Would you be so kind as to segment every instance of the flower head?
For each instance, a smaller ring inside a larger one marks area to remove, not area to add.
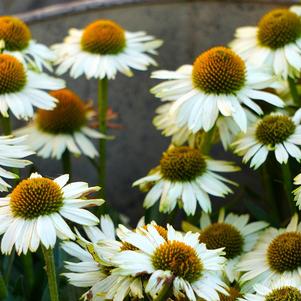
[[[288,9],[284,8],[272,10],[262,17],[258,23],[257,27],[250,27],[252,26],[238,28],[235,35],[235,40],[231,43],[231,47],[248,62],[256,66],[257,67],[270,69],[275,75],[280,76],[286,80],[288,76],[293,77],[298,77],[301,66],[301,57],[300,53],[301,45],[301,11],[300,6],[294,6]]]
[[[256,293],[252,294],[246,294],[244,297],[245,300],[250,301],[255,299],[259,301],[277,301],[275,300],[284,301],[292,300],[296,301],[301,300],[301,284],[299,280],[292,279],[288,277],[284,277],[277,280],[268,285],[263,285],[259,283],[255,284],[254,288]]]
[[[198,56],[192,65],[185,65],[174,71],[157,71],[152,73],[152,78],[162,79],[167,80],[151,89],[151,92],[164,101],[167,100],[173,102],[168,113],[178,128],[187,127],[191,132],[195,133],[202,129],[208,131],[214,126],[220,114],[227,117],[232,118],[237,125],[242,131],[246,131],[248,122],[246,112],[243,106],[246,106],[258,114],[263,113],[260,107],[253,100],[262,100],[277,106],[283,106],[282,100],[277,96],[268,92],[258,90],[271,86],[274,80],[272,76],[264,71],[252,68],[248,65],[233,51],[224,47],[215,47],[206,51]]]
[[[221,249],[213,250],[206,249],[205,244],[199,243],[199,234],[192,234],[191,232],[184,234],[177,232],[169,225],[167,229],[167,239],[163,238],[152,225],[148,225],[147,230],[143,233],[130,232],[123,239],[137,248],[137,250],[131,250],[123,251],[115,256],[112,260],[120,266],[113,272],[122,275],[138,275],[142,273],[150,276],[146,286],[145,291],[154,298],[158,295],[166,283],[172,283],[173,292],[176,298],[183,295],[190,300],[197,300],[197,298],[202,298],[206,300],[214,300],[218,299],[218,292],[227,294],[225,289],[226,285],[221,279],[220,274],[224,260]]]
[[[56,73],[61,74],[67,72],[70,68],[70,75],[75,78],[85,74],[87,78],[97,78],[102,79],[106,77],[109,79],[114,79],[117,73],[120,72],[128,76],[132,76],[131,68],[139,70],[146,70],[149,65],[154,65],[157,63],[148,54],[156,54],[156,49],[161,46],[162,41],[148,35],[144,32],[129,32],[125,30],[118,24],[110,20],[97,20],[87,25],[83,30],[71,29],[69,32],[69,36],[65,38],[64,43],[52,46],[58,57],[57,63],[59,66]]]
[[[281,279],[282,277],[290,279],[293,281],[300,281],[301,253],[301,239],[300,224],[298,224],[298,216],[294,215],[286,229],[281,229],[269,228],[263,233],[252,251],[242,257],[241,261],[238,265],[238,270],[244,272],[240,279],[240,283],[246,283],[251,287],[256,283],[261,283],[264,285],[270,285],[271,282]]]
[[[203,212],[201,217],[199,241],[206,244],[207,249],[215,249],[224,248],[225,256],[227,260],[224,270],[227,278],[231,283],[238,280],[240,275],[236,270],[236,266],[240,260],[242,255],[252,250],[257,241],[262,230],[268,226],[268,224],[264,222],[255,222],[249,223],[249,215],[238,215],[231,213],[225,216],[225,212],[221,208],[217,222],[212,222],[208,214]]]
[[[89,127],[89,121],[94,118],[94,113],[88,104],[84,103],[77,94],[67,88],[50,92],[51,97],[55,98],[57,102],[56,107],[51,111],[42,109],[38,109],[33,122],[23,128],[19,129],[15,132],[18,135],[29,135],[28,143],[33,150],[39,155],[44,158],[53,158],[60,159],[66,149],[78,156],[82,153],[87,156],[93,158],[99,154],[93,144],[88,138],[105,139],[108,137]]]
[[[224,182],[235,184],[227,179],[216,174],[215,172],[232,172],[240,169],[228,162],[212,160],[201,154],[200,150],[185,146],[179,147],[171,147],[168,151],[164,152],[160,161],[160,167],[147,176],[137,181],[133,185],[135,186],[143,184],[152,183],[151,188],[147,194],[144,203],[144,207],[148,208],[154,205],[160,198],[160,211],[165,212],[170,212],[176,207],[177,203],[184,208],[184,211],[189,215],[195,213],[197,202],[205,212],[211,212],[211,205],[208,193],[215,196],[223,197],[232,191]]]
[[[287,162],[289,156],[296,158],[299,162],[301,158],[301,153],[299,146],[301,143],[299,137],[301,133],[301,128],[299,124],[299,113],[297,112],[292,118],[286,115],[279,113],[274,113],[267,115],[260,119],[250,128],[246,134],[233,143],[235,153],[243,157],[243,161],[247,162],[251,159],[250,166],[256,169],[265,162],[269,152],[275,152],[275,155],[278,162],[282,164]]]
[[[47,47],[45,45],[39,44],[36,41],[32,40],[31,33],[29,28],[22,20],[12,16],[0,16],[0,41],[3,41],[3,47],[1,50],[16,57],[20,60],[30,68],[42,71],[43,67],[51,71],[52,69],[51,63],[55,60],[55,56],[53,52]]]
[[[54,109],[56,101],[55,98],[51,96],[43,90],[52,90],[59,89],[64,87],[64,80],[53,78],[43,73],[36,73],[29,70],[16,58],[9,54],[0,54],[0,112],[4,117],[8,117],[8,110],[11,110],[17,119],[27,119],[33,116],[33,106],[47,110]]]
[[[101,205],[104,200],[96,199],[86,199],[82,196],[94,191],[98,191],[99,187],[89,187],[85,182],[77,182],[66,185],[69,178],[68,174],[61,176],[53,180],[48,178],[43,177],[34,172],[31,177],[20,182],[13,190],[10,195],[1,199],[1,214],[0,218],[2,222],[0,232],[4,234],[1,244],[1,251],[5,254],[10,254],[14,245],[18,254],[22,253],[26,254],[28,250],[35,252],[41,243],[47,248],[53,248],[55,244],[57,236],[62,239],[75,239],[75,236],[68,225],[62,217],[82,225],[95,225],[98,221],[97,217],[88,211],[81,208],[90,205]]]

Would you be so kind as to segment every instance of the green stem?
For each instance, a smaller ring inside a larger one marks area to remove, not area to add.
[[[42,249],[46,266],[46,271],[48,279],[48,284],[50,296],[50,300],[53,301],[59,301],[58,288],[57,284],[56,271],[54,259],[53,251],[51,248],[47,249],[42,245]]]
[[[26,279],[25,279],[28,292],[30,292],[34,284],[34,274],[33,265],[32,254],[28,252],[26,255],[22,255],[22,261],[24,269]]]
[[[292,177],[290,169],[288,162],[287,164],[281,164],[282,175],[283,185],[287,199],[288,205],[290,209],[290,211],[292,215],[296,212],[296,208],[294,203],[292,191],[293,191],[292,181]]]
[[[215,130],[215,127],[212,128],[212,129],[207,132],[205,132],[203,133],[201,143],[200,148],[203,154],[208,155],[210,152],[212,146],[212,142]]]
[[[106,77],[103,79],[98,81],[98,100],[99,122],[99,129],[100,133],[105,134],[106,134],[107,131],[106,118],[108,106],[108,80]],[[106,169],[106,140],[104,139],[100,139],[99,142],[99,172],[98,170],[99,178],[99,184],[102,189],[100,191],[102,199],[103,198],[105,198],[105,191]]]
[[[271,182],[271,178],[269,177],[269,173],[268,168],[266,164],[265,163],[262,169],[262,178],[263,186],[265,194],[265,198],[268,204],[271,211],[272,219],[278,225],[280,218],[278,210],[277,205],[275,202],[275,198],[273,192],[272,184]]]
[[[72,173],[71,156],[70,151],[66,149],[63,154],[62,157],[61,162],[62,160],[62,166],[64,174],[69,174],[71,179]]]
[[[9,255],[8,265],[6,270],[5,279],[6,284],[8,285],[9,283],[12,270],[14,261],[15,259],[15,251],[11,251],[13,252]]]
[[[1,116],[1,122],[4,135],[11,135],[12,131],[11,126],[10,119],[9,117],[5,117]]]
[[[290,77],[288,77],[288,82],[290,90],[291,95],[293,99],[294,104],[298,106],[299,108],[301,105],[301,100],[299,96],[296,83],[294,79]]]
[[[2,272],[0,272],[0,300],[4,300],[7,296],[7,289],[6,284],[4,278],[2,274]]]

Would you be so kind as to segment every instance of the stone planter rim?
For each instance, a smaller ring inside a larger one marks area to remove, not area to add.
[[[205,2],[217,2],[246,3],[261,3],[275,5],[275,4],[284,5],[290,5],[300,3],[299,0],[83,0],[81,1],[75,1],[67,3],[53,5],[30,11],[18,14],[16,15],[23,20],[28,23],[32,23],[37,22],[68,15],[76,14],[97,9],[109,9],[113,8],[130,6],[135,5],[150,5],[155,4],[157,5],[171,3],[182,3]]]

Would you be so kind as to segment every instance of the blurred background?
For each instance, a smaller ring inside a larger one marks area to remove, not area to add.
[[[62,41],[70,27],[81,28],[96,19],[104,18],[113,20],[129,31],[145,30],[150,34],[164,40],[164,45],[159,50],[160,55],[156,58],[160,69],[175,69],[183,64],[191,64],[201,52],[213,46],[224,45],[231,41],[236,27],[247,25],[255,25],[261,16],[266,12],[276,7],[290,5],[300,1],[252,0],[222,1],[207,0],[182,1],[150,0],[91,0],[87,1],[49,0],[0,0],[0,15],[14,14],[26,21],[30,27],[34,39],[47,45]],[[107,185],[107,202],[119,211],[131,218],[134,223],[143,214],[142,205],[144,194],[131,187],[133,181],[147,174],[150,169],[158,164],[162,153],[169,144],[170,139],[162,136],[152,125],[152,120],[155,114],[155,110],[160,104],[159,100],[154,98],[149,92],[150,88],[157,83],[149,78],[152,69],[146,72],[136,72],[134,77],[130,78],[120,75],[113,81],[109,82],[109,102],[111,107],[118,115],[118,119],[113,122],[121,125],[121,129],[113,129],[109,132],[116,136],[115,140],[108,142]],[[97,88],[96,80],[87,81],[84,77],[74,80],[65,75],[68,87],[72,89],[84,99],[96,100]],[[79,180],[87,181],[91,185],[97,184],[95,171],[86,158],[73,159],[73,180]],[[41,174],[53,177],[61,173],[61,163],[54,160],[41,160],[32,158]],[[244,166],[243,172],[231,177],[242,184],[260,190],[254,173]],[[232,156],[230,152],[226,153],[219,147],[215,147],[213,152],[214,158],[235,160],[241,165],[240,160]],[[231,196],[224,202],[233,201],[240,203],[239,192],[235,196]],[[218,205],[222,204],[222,200],[216,199],[213,204]],[[16,126],[22,125],[16,122]]]

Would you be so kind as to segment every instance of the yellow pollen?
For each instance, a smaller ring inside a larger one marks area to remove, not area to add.
[[[21,91],[25,85],[27,80],[25,70],[21,62],[20,62],[14,57],[10,55],[6,54],[0,54],[0,94],[4,94],[15,93]]]
[[[160,161],[161,172],[165,178],[171,181],[177,181],[181,182],[188,181],[192,180],[201,175],[205,172],[206,168],[206,163],[205,159],[200,152],[200,150],[185,146],[179,147],[174,147],[163,153],[162,157]]]
[[[112,55],[120,53],[124,48],[126,44],[125,32],[121,26],[114,22],[109,20],[98,20],[88,25],[84,30],[81,41],[81,45],[83,50],[91,53],[103,55]]]
[[[53,91],[49,94],[58,100],[57,106],[52,111],[48,110],[38,109],[37,114],[36,121],[40,129],[46,132],[57,134],[60,133],[67,133],[71,134],[79,129],[87,123],[86,108],[84,103],[77,94],[68,89],[63,89],[59,90]]]
[[[267,251],[267,259],[271,269],[279,273],[283,273],[283,272],[296,270],[301,267],[301,234],[297,232],[287,232],[277,236],[270,244]]]
[[[157,231],[160,235],[160,236],[166,240],[167,240],[167,231],[164,227],[157,225],[153,225],[153,226]],[[143,229],[147,230],[147,225],[146,225],[142,227],[145,228]]]
[[[157,248],[152,256],[152,263],[155,269],[160,270],[167,271],[171,271],[174,276],[182,277],[184,279],[190,282],[197,280],[202,275],[203,265],[196,252],[192,247],[182,242],[176,241],[167,241],[159,246]]]
[[[15,51],[22,50],[27,47],[31,38],[31,34],[29,29],[25,23],[21,20],[15,17],[9,16],[3,16],[1,17],[0,18],[0,40],[4,40],[5,44],[5,49],[11,51]]]
[[[273,290],[266,296],[264,301],[301,301],[301,294],[300,290],[295,287],[291,286],[284,286]]]
[[[192,78],[194,86],[205,93],[218,95],[221,94],[236,94],[244,85],[246,77],[246,69],[244,61],[234,52],[230,49],[223,47],[215,47],[201,54],[195,61],[193,67]]]
[[[267,115],[259,122],[256,128],[255,134],[257,139],[262,143],[266,145],[270,145],[273,146],[279,143],[283,142],[290,136],[294,133],[296,126],[290,117],[283,115]]]
[[[269,48],[274,49],[281,48],[288,44],[295,42],[301,35],[301,20],[299,16],[293,12],[287,9],[275,9],[266,14],[262,18],[259,22],[258,27],[257,37],[260,44]]]
[[[63,204],[63,195],[60,186],[51,179],[40,177],[42,178],[33,178],[24,180],[20,182],[12,192],[10,198],[10,205],[12,212],[15,217],[20,217],[26,219],[31,219],[39,217],[39,216],[48,215],[58,211]]]

